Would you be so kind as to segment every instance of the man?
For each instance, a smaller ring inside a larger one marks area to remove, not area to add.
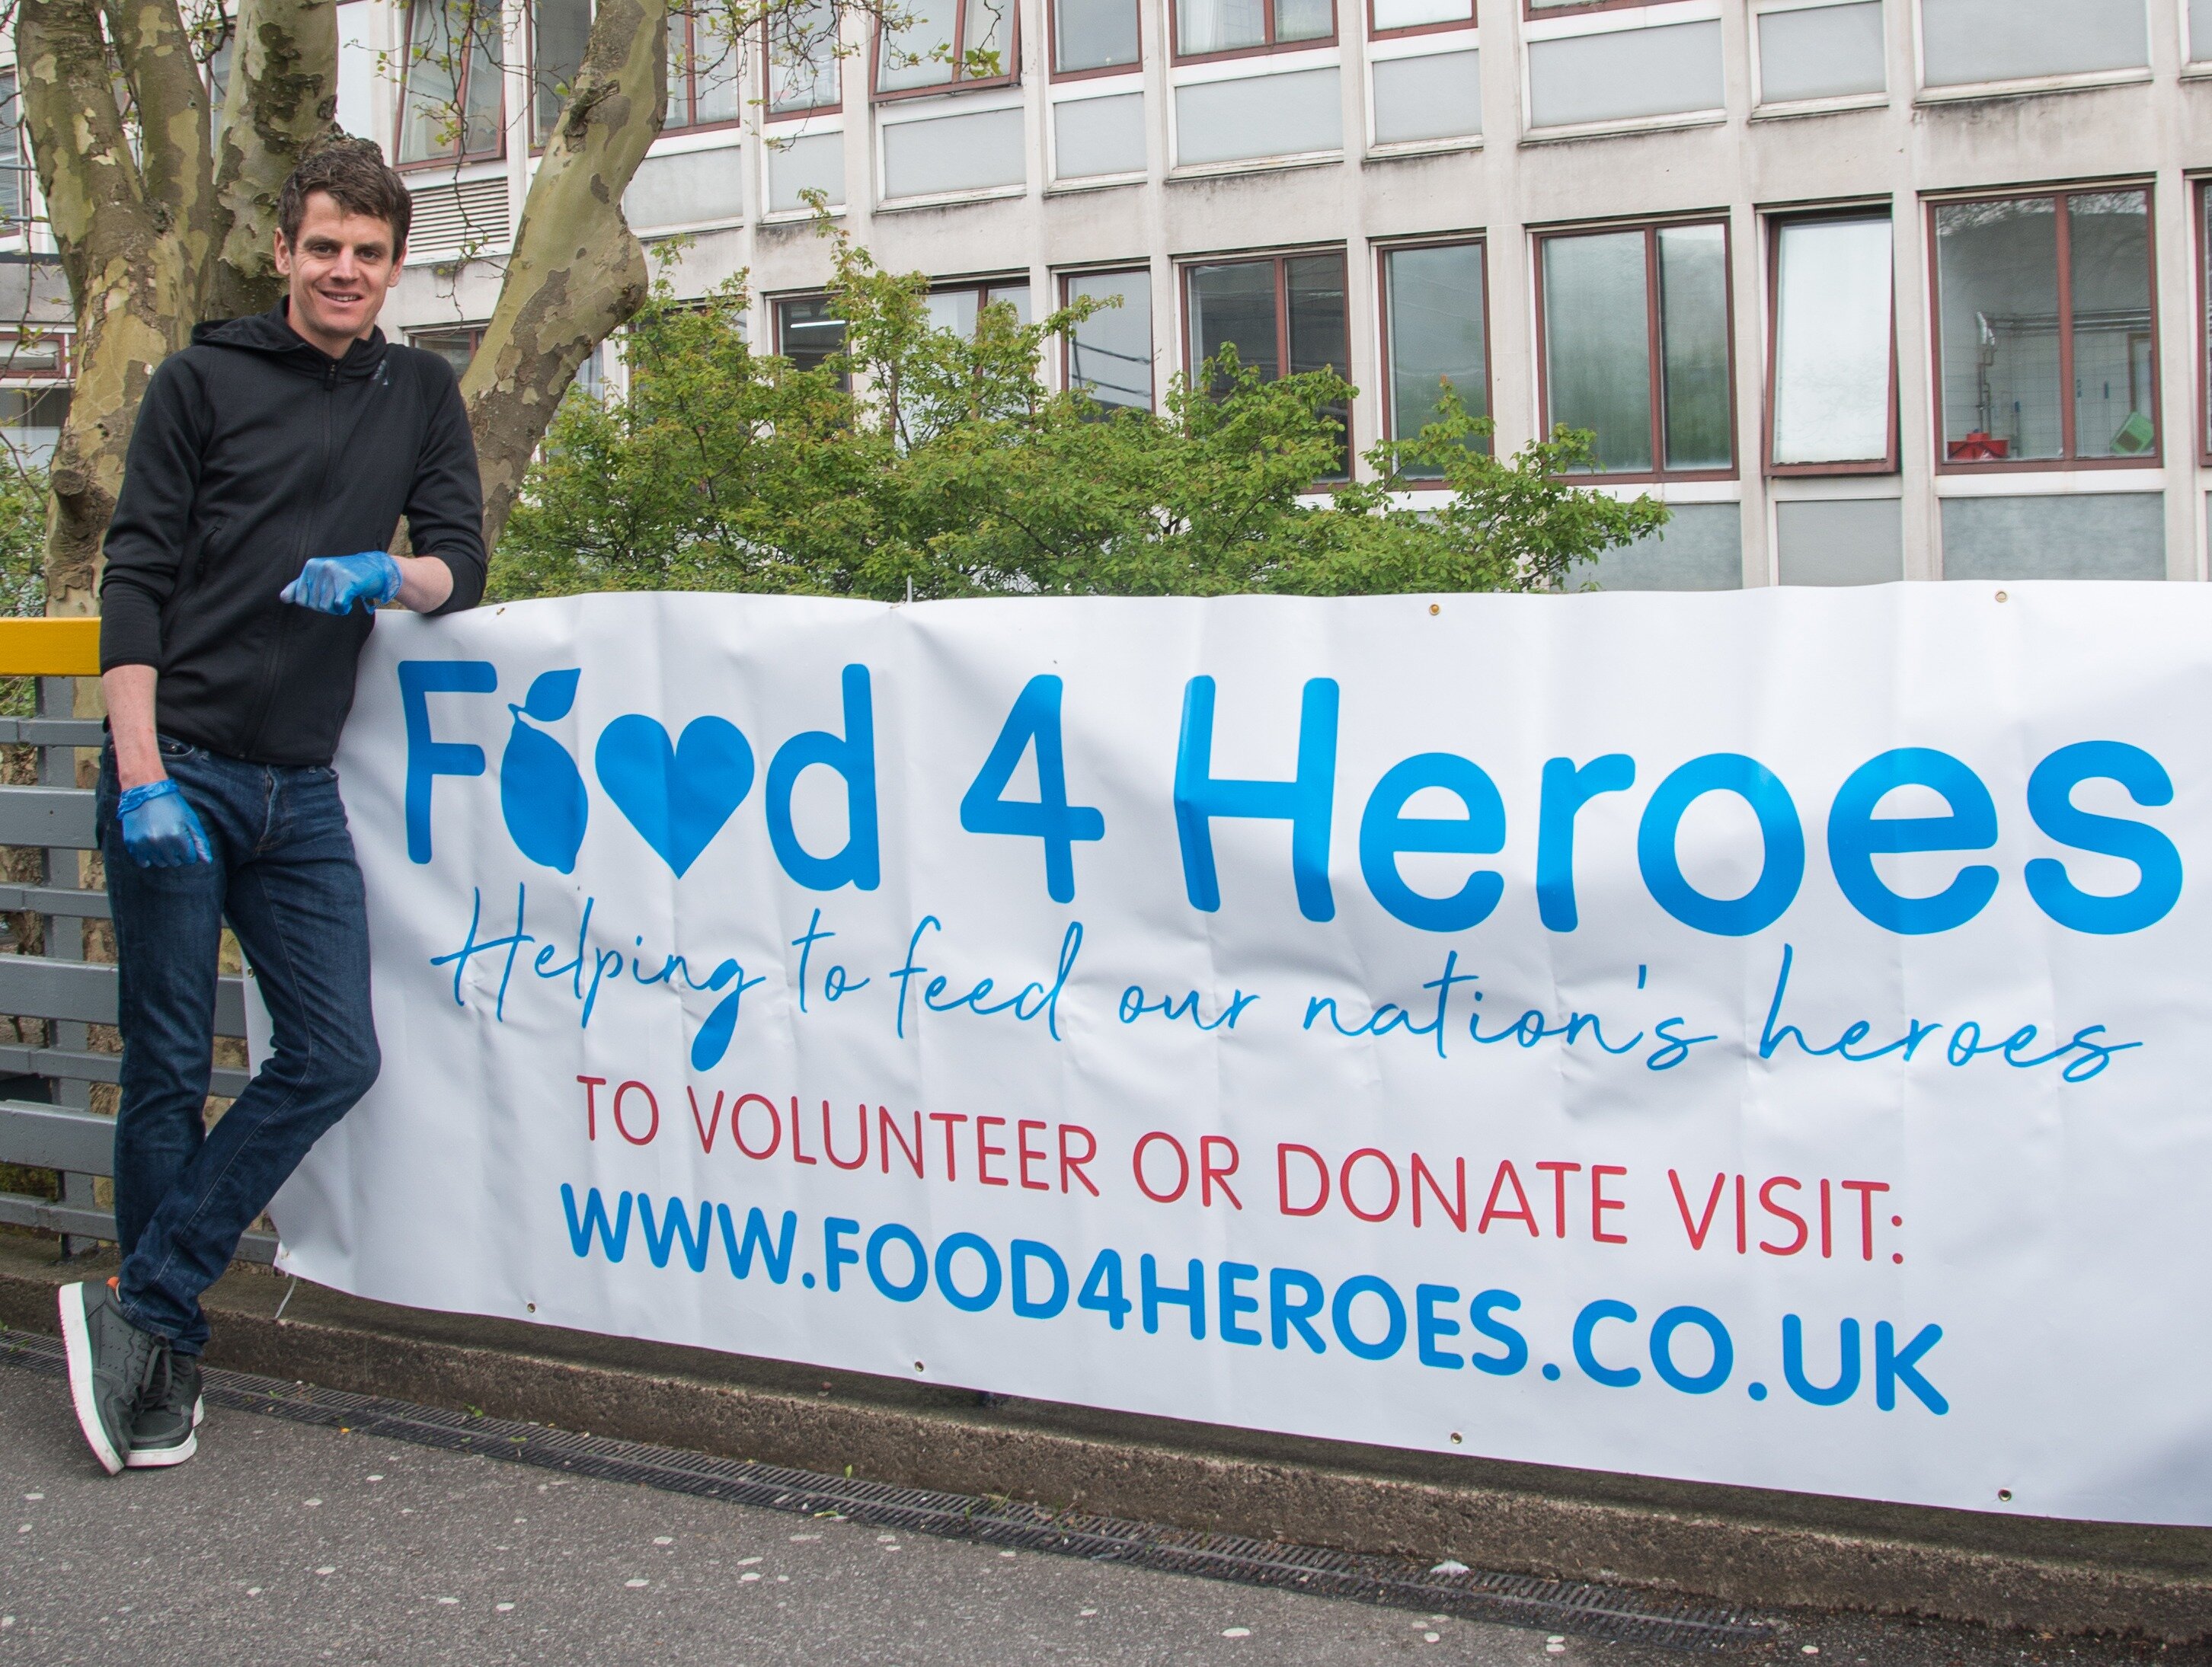
[[[153,373],[142,405],[105,546],[101,646],[109,740],[102,758],[96,813],[117,936],[123,1042],[114,1174],[119,1276],[64,1287],[59,1300],[73,1397],[82,1431],[107,1471],[179,1464],[194,1453],[206,1322],[198,1297],[225,1270],[240,1237],[315,1142],[377,1078],[363,888],[331,763],[377,603],[437,614],[474,606],[485,580],[481,489],[472,439],[451,367],[437,355],[386,343],[374,319],[399,274],[410,213],[408,191],[371,142],[340,139],[304,159],[283,187],[274,258],[289,293],[271,313],[207,324]],[[212,1131],[204,1131],[221,929],[232,925],[274,1023],[270,1057]],[[416,557],[385,554],[404,514]]]

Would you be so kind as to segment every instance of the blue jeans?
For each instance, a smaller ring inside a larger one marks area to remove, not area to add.
[[[198,1355],[210,1332],[198,1298],[225,1270],[240,1238],[314,1143],[373,1086],[380,1068],[371,1006],[365,892],[332,768],[252,765],[163,737],[163,764],[205,827],[214,860],[172,869],[140,869],[125,851],[115,812],[119,791],[112,746],[102,755],[96,817],[118,941],[122,1056],[114,1172],[122,1307],[136,1325],[169,1338],[179,1354]],[[228,919],[274,1023],[271,1055],[210,1132],[202,1114],[210,1078],[221,929]]]

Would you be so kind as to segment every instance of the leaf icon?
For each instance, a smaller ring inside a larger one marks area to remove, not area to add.
[[[573,707],[580,679],[580,668],[547,671],[534,679],[520,708],[538,722],[554,722],[566,717]]]

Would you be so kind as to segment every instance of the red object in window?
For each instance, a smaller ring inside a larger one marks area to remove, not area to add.
[[[1947,442],[1947,456],[1951,462],[2006,460],[2009,453],[2009,440],[1991,436],[1982,430],[1971,431],[1964,439]]]

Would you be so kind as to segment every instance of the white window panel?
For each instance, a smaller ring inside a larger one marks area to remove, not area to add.
[[[1024,112],[1017,107],[884,124],[881,127],[886,198],[930,196],[1022,185],[1024,181]]]
[[[1902,500],[1896,498],[1831,500],[1785,500],[1776,505],[1778,582],[1793,585],[1842,586],[1900,581],[1904,577]]]
[[[1472,0],[1372,0],[1373,29],[1377,32],[1473,21],[1474,13]]]
[[[1063,101],[1054,106],[1056,171],[1058,178],[1070,179],[1143,172],[1146,164],[1143,94],[1134,93]]]
[[[1328,67],[1194,83],[1176,88],[1177,162],[1184,167],[1341,149],[1343,142],[1339,69]]]
[[[1761,100],[1773,103],[1881,94],[1887,87],[1882,6],[1880,0],[1859,0],[1855,3],[1770,12],[1758,18]]]
[[[372,7],[363,0],[351,0],[337,7],[338,46],[337,123],[351,134],[380,133],[386,125],[377,109],[376,88],[379,58],[372,30]]]
[[[1951,579],[2097,579],[2160,580],[2166,577],[2164,497],[2159,493],[2101,494],[1946,498],[1942,502],[1944,578]]]
[[[1719,109],[1723,104],[1721,23],[1709,21],[1530,41],[1528,47],[1532,126],[1557,127],[1638,119]]]
[[[1889,453],[1893,275],[1891,222],[1887,217],[1784,224],[1778,233],[1773,461],[1783,466],[1884,460]]]
[[[1924,80],[1930,88],[2142,69],[2148,64],[2147,13],[2143,0],[1921,0]]]
[[[1483,131],[1479,51],[1464,50],[1378,60],[1372,64],[1376,142],[1389,143],[1476,136]]]
[[[2191,62],[2212,60],[2212,0],[2189,0],[2187,55]]]
[[[832,206],[845,201],[843,157],[844,137],[842,132],[807,134],[785,142],[771,139],[767,148],[769,208],[774,212],[800,210],[807,206],[800,194],[811,189],[823,191]]]
[[[646,158],[638,168],[623,196],[623,212],[633,226],[644,229],[739,219],[744,214],[743,168],[739,150],[732,145]]]

